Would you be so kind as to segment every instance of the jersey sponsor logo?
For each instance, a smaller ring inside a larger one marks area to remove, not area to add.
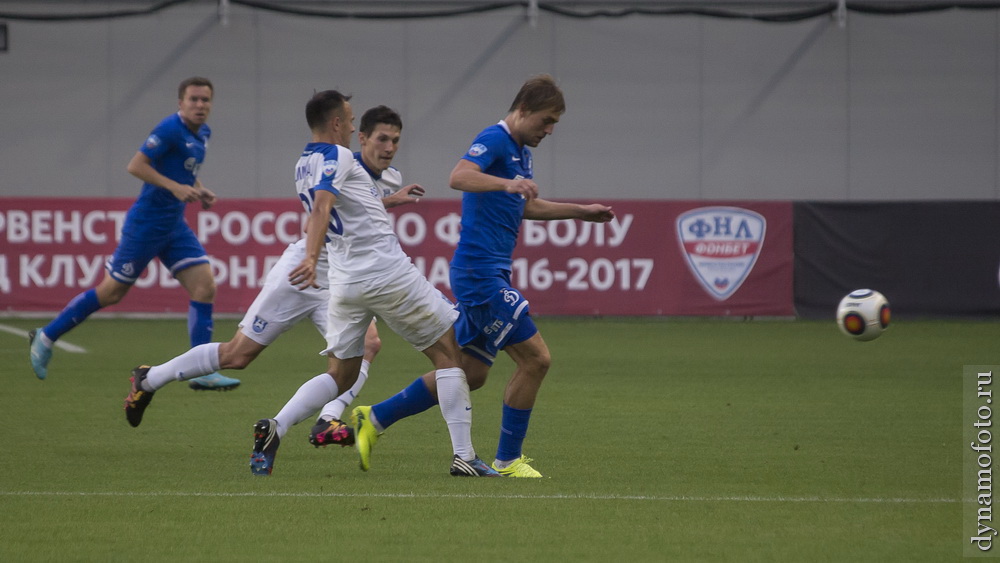
[[[488,148],[484,145],[479,143],[476,143],[471,146],[468,152],[469,155],[473,157],[477,157],[487,152]]]
[[[145,147],[149,149],[153,149],[157,147],[161,144],[161,140],[157,135],[153,134],[148,137],[145,142]]]
[[[269,322],[263,319],[262,320],[259,316],[255,316],[252,326],[252,329],[254,332],[259,334],[264,332]]]
[[[676,226],[680,248],[694,277],[711,296],[720,301],[726,300],[736,292],[751,272],[760,254],[766,231],[766,219],[756,212],[736,207],[706,207],[689,210],[676,218]]]
[[[488,325],[484,326],[482,332],[487,335],[491,335],[499,331],[504,327],[505,323],[502,319],[495,319]]]
[[[339,164],[337,160],[326,160],[323,165],[323,176],[328,177],[333,176],[336,172]]]

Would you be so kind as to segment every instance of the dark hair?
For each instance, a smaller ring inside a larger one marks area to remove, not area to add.
[[[312,130],[322,129],[329,120],[334,112],[341,111],[344,107],[345,103],[351,99],[351,96],[343,94],[335,90],[327,90],[315,93],[306,105],[306,117],[308,126]]]
[[[546,73],[530,77],[522,86],[510,107],[510,112],[520,109],[527,112],[533,112],[551,109],[561,113],[565,111],[565,103],[562,91],[556,84],[554,78]]]
[[[214,96],[214,88],[210,80],[203,77],[196,76],[185,79],[181,82],[178,89],[178,99],[183,101],[186,91],[189,86],[206,86],[211,90]]]
[[[379,105],[366,111],[362,117],[360,123],[359,131],[367,136],[371,134],[377,124],[384,124],[397,127],[401,130],[402,126],[401,118],[397,112],[388,107],[383,105]]]

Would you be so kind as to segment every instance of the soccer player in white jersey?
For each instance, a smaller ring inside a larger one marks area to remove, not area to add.
[[[542,475],[528,463],[532,460],[521,453],[535,399],[551,362],[549,350],[529,314],[529,303],[511,283],[512,257],[522,219],[544,220],[573,219],[604,223],[615,218],[610,207],[599,204],[579,204],[548,201],[538,197],[538,187],[533,180],[532,154],[528,147],[536,147],[553,129],[565,109],[564,96],[550,75],[539,75],[524,82],[503,120],[482,130],[450,174],[450,186],[463,192],[460,239],[452,261],[450,281],[461,315],[454,328],[463,352],[463,364],[471,389],[482,387],[500,349],[506,351],[517,365],[505,389],[497,453],[492,467],[505,477],[538,478]],[[366,413],[365,423],[355,428],[358,449],[364,449],[369,435],[378,435],[396,421],[431,408],[438,400],[434,379],[425,375],[396,395],[374,406],[358,406],[354,411]]]
[[[212,336],[212,313],[216,287],[206,252],[183,217],[187,202],[200,202],[206,210],[217,201],[215,194],[203,186],[197,176],[205,156],[211,131],[206,122],[212,107],[214,88],[207,78],[193,77],[182,81],[178,89],[179,111],[161,120],[127,165],[128,172],[143,182],[141,193],[126,215],[119,244],[106,267],[107,273],[99,284],[73,298],[54,320],[44,327],[29,331],[30,361],[37,378],[45,380],[55,341],[99,310],[122,301],[153,258],[158,258],[189,294],[188,330],[192,347],[209,342]],[[239,385],[241,381],[216,373],[210,373],[188,382],[193,389],[227,390]]]
[[[329,295],[327,280],[327,263],[325,247],[317,265],[317,287],[300,290],[289,282],[288,275],[304,259],[306,238],[302,238],[288,247],[268,274],[265,284],[247,311],[232,339],[227,342],[200,345],[162,364],[154,366],[142,365],[132,370],[130,389],[124,408],[128,422],[135,428],[141,423],[144,411],[152,399],[153,393],[171,382],[187,380],[221,369],[244,369],[282,334],[307,317],[322,335],[326,333]],[[396,148],[386,149],[384,126],[375,131],[378,125],[394,126],[399,117],[383,105],[367,111],[362,118],[359,133],[361,151],[353,156],[371,175],[386,208],[412,203],[424,195],[424,189],[415,183],[401,188],[396,174],[382,174],[391,164]],[[340,420],[345,409],[358,394],[367,379],[369,367],[380,348],[378,333],[373,321],[366,334],[364,357],[357,382],[347,391],[324,407],[308,439],[317,447],[335,444],[343,446],[354,445],[353,430]],[[296,179],[300,193],[312,188],[311,177],[304,175]],[[308,212],[308,199],[301,200]]]
[[[330,89],[314,95],[305,108],[313,140],[305,147],[296,169],[298,178],[312,178],[312,187],[299,193],[311,208],[307,228],[306,258],[290,273],[289,281],[302,288],[316,285],[317,266],[325,242],[327,247],[329,298],[327,342],[328,370],[305,382],[274,418],[261,419],[253,427],[254,445],[249,464],[254,475],[271,475],[280,441],[290,427],[307,418],[356,382],[363,357],[365,332],[375,315],[433,362],[441,410],[452,440],[453,456],[450,473],[459,476],[499,476],[475,454],[471,438],[471,403],[465,374],[459,365],[460,354],[452,326],[458,314],[454,307],[423,277],[400,247],[370,170],[357,163],[348,148],[353,130],[353,113],[348,97]],[[395,153],[403,126],[400,120],[397,125],[377,125],[371,136],[386,140],[386,154]],[[382,181],[401,185],[399,171],[389,167],[380,172]],[[368,458],[361,456],[361,469],[368,470]]]

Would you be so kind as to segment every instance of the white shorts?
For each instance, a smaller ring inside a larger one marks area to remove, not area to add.
[[[310,318],[320,333],[325,335],[327,327],[327,309],[330,292],[326,289],[309,288],[300,290],[288,282],[288,273],[301,263],[304,256],[304,247],[297,243],[289,246],[268,273],[265,283],[240,323],[241,332],[253,341],[265,346],[270,345],[283,333],[305,318]]]
[[[365,334],[372,319],[376,315],[394,331],[419,351],[423,351],[439,340],[452,326],[459,314],[455,306],[420,273],[411,262],[406,268],[390,275],[349,284],[331,284],[327,334],[327,348],[322,352],[343,359],[363,356]]]

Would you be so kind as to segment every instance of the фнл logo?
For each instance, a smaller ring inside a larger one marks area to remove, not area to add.
[[[712,297],[721,301],[730,298],[746,279],[756,263],[765,237],[766,221],[762,215],[749,210],[733,207],[704,207],[688,211],[677,217],[676,224],[681,250],[695,278]]]

